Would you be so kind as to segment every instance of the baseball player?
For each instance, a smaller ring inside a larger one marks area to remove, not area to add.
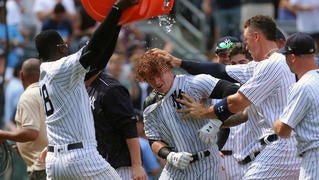
[[[314,60],[315,47],[313,38],[309,35],[305,33],[294,33],[287,40],[286,46],[278,51],[286,55],[286,61],[291,71],[297,74],[299,80],[293,87],[289,96],[288,103],[279,119],[274,122],[274,131],[280,136],[284,138],[290,137],[292,130],[296,131],[298,144],[298,154],[302,157],[302,161],[299,179],[317,179],[319,176],[319,161],[317,160],[319,153],[319,109],[319,101],[318,97],[319,91],[319,70]]]
[[[128,90],[118,81],[110,75],[104,72],[100,72],[86,81],[87,86],[87,91],[89,95],[94,118],[94,122],[99,153],[114,167],[123,180],[138,179],[146,179],[146,173],[142,166],[141,153],[136,124],[136,118],[131,99]]]
[[[235,37],[230,36],[227,36],[219,38],[217,42],[215,51],[216,57],[218,63],[230,65],[231,63],[229,55],[229,48],[230,48],[236,43],[241,42]]]
[[[177,113],[176,110],[182,108],[181,104],[177,103],[176,98],[181,97],[183,93],[188,93],[193,95],[198,100],[205,98],[221,98],[219,95],[223,92],[232,93],[239,87],[226,81],[216,79],[208,75],[199,75],[195,76],[187,75],[174,75],[171,71],[172,67],[167,64],[164,59],[155,57],[152,53],[147,52],[143,56],[136,64],[136,76],[139,81],[146,81],[153,88],[164,95],[163,99],[145,108],[144,113],[145,134],[149,139],[153,151],[160,157],[168,161],[161,174],[160,179],[222,179],[223,176],[219,154],[215,139],[210,139],[211,136],[215,138],[221,124],[217,124],[218,121],[214,121],[207,119],[200,121],[190,118],[186,121],[181,120],[182,115]],[[209,133],[207,131],[206,122],[210,125]],[[218,86],[221,89],[214,89]]]
[[[46,163],[47,179],[120,179],[120,177],[112,167],[99,154],[96,148],[96,144],[93,116],[90,108],[89,99],[84,83],[84,77],[90,66],[99,67],[104,67],[112,54],[114,48],[113,39],[117,38],[119,26],[117,25],[122,11],[138,2],[130,0],[118,0],[111,9],[106,19],[100,25],[93,35],[91,41],[83,48],[71,55],[67,56],[68,49],[62,38],[56,31],[50,30],[41,32],[35,39],[36,47],[39,53],[39,57],[43,62],[40,68],[40,90],[46,114],[47,133],[49,145],[47,149]]]
[[[263,119],[269,128],[265,130],[262,137],[258,140],[264,149],[258,153],[253,154],[254,160],[248,168],[243,179],[270,179],[277,178],[294,179],[298,178],[301,160],[296,154],[296,141],[294,135],[290,138],[286,139],[279,138],[271,128],[275,120],[281,113],[286,104],[290,86],[295,82],[295,76],[290,72],[289,68],[285,62],[285,57],[277,52],[276,35],[276,26],[273,20],[266,16],[258,15],[247,20],[245,24],[244,36],[247,46],[254,60],[246,65],[240,65],[226,66],[221,64],[207,63],[196,63],[189,61],[184,61],[161,52],[157,55],[163,57],[172,62],[174,66],[180,66],[192,74],[201,73],[207,73],[219,78],[225,79],[243,84],[236,94],[229,96],[213,106],[206,108],[201,104],[197,103],[190,98],[191,103],[184,100],[176,100],[181,103],[185,103],[189,108],[184,109],[179,111],[196,118],[217,118],[222,120],[226,119],[235,112],[241,111],[245,108],[252,104],[256,106],[259,118],[257,119]]]

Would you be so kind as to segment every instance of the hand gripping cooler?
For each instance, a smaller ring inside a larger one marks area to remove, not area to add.
[[[133,6],[124,11],[120,19],[119,24],[120,25],[135,21],[143,20],[154,17],[159,15],[168,13],[172,8],[174,3],[174,0],[140,0],[139,4]],[[106,16],[115,2],[115,0],[81,0],[83,6],[87,12],[91,17],[97,21],[101,22]]]

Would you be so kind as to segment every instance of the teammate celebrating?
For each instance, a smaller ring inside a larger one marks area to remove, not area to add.
[[[290,137],[293,129],[297,134],[298,146],[297,146],[299,155],[303,157],[299,179],[317,179],[319,176],[319,162],[317,159],[319,155],[319,109],[318,111],[319,103],[318,95],[319,93],[319,71],[314,59],[315,47],[313,38],[309,35],[304,33],[295,33],[288,38],[286,46],[278,51],[286,55],[286,61],[291,71],[297,74],[299,80],[293,87],[289,96],[288,104],[285,108],[283,113],[279,119],[274,122],[274,129],[277,134],[284,138]]]
[[[158,57],[164,58],[174,66],[180,66],[192,74],[205,73],[213,75],[214,77],[226,79],[233,82],[238,82],[242,84],[238,92],[225,98],[220,102],[208,108],[196,102],[190,97],[186,95],[188,101],[182,100],[176,100],[180,103],[187,105],[189,107],[178,111],[186,113],[185,117],[206,118],[217,118],[221,120],[225,120],[235,112],[241,111],[245,108],[253,104],[256,106],[258,113],[258,120],[264,124],[265,122],[268,127],[263,130],[263,136],[258,140],[263,147],[262,151],[258,155],[248,168],[243,179],[271,179],[275,178],[288,179],[288,178],[295,179],[299,176],[299,172],[301,159],[296,156],[297,150],[295,146],[296,142],[294,135],[288,139],[279,138],[274,132],[272,128],[275,118],[279,117],[283,110],[286,104],[290,86],[295,82],[295,78],[294,74],[290,72],[289,68],[285,62],[285,58],[282,54],[276,53],[277,49],[276,38],[276,24],[270,17],[259,15],[248,19],[245,23],[244,36],[248,49],[253,57],[254,61],[244,65],[225,65],[213,63],[197,63],[189,61],[183,61],[164,52],[156,50]]]
[[[68,49],[60,35],[55,31],[50,30],[41,32],[35,39],[37,49],[39,54],[39,58],[43,61],[40,68],[40,89],[46,113],[47,132],[49,145],[47,148],[48,153],[46,159],[47,179],[120,179],[119,175],[115,171],[99,154],[96,148],[96,144],[94,125],[92,113],[90,108],[89,99],[84,83],[84,77],[88,69],[92,66],[97,68],[105,66],[113,52],[114,48],[113,39],[117,38],[119,26],[117,25],[122,11],[138,2],[131,0],[118,0],[111,9],[107,17],[95,32],[92,37],[91,41],[83,48],[74,54],[67,56]]]
[[[162,158],[168,161],[162,172],[160,179],[223,179],[220,158],[215,140],[210,138],[215,138],[221,124],[217,121],[206,119],[202,121],[197,121],[193,118],[189,118],[188,121],[181,121],[182,115],[175,112],[183,106],[175,100],[180,97],[182,93],[187,93],[192,95],[198,100],[204,98],[222,98],[225,94],[232,94],[239,88],[232,83],[214,78],[208,75],[199,75],[195,76],[187,75],[174,75],[171,71],[172,67],[161,58],[155,58],[154,54],[147,52],[137,62],[135,68],[138,81],[146,81],[153,88],[164,95],[163,99],[154,104],[147,106],[144,111],[145,134],[150,139],[152,150]],[[200,133],[198,135],[198,129],[200,129]],[[210,125],[206,126],[207,122]],[[209,128],[209,131],[205,131]]]

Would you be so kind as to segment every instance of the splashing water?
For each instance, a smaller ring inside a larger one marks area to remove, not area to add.
[[[171,32],[172,28],[172,26],[176,23],[174,19],[175,18],[170,17],[166,14],[164,15],[156,16],[158,17],[159,25],[160,27],[164,27],[166,31],[167,32]]]

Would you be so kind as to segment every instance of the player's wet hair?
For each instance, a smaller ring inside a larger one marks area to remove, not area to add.
[[[136,79],[142,82],[147,80],[147,78],[155,76],[159,76],[164,72],[171,69],[173,67],[167,61],[159,57],[154,54],[150,53],[150,51],[148,51],[140,58],[136,61],[135,68]]]
[[[267,40],[276,41],[276,25],[274,21],[271,17],[262,15],[259,15],[252,17],[246,21],[244,26],[245,28],[249,27],[252,33],[254,31],[258,31],[262,32],[267,39]]]
[[[50,61],[57,60],[53,58],[55,58],[57,51],[57,45],[63,43],[64,43],[63,40],[59,34],[54,30],[47,30],[42,32],[36,36],[35,41],[36,48],[39,54],[39,59],[42,61]]]

